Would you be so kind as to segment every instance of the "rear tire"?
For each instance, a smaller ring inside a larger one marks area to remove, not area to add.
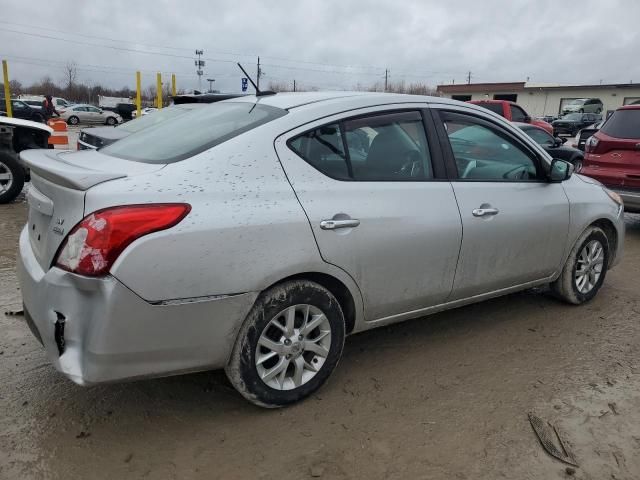
[[[71,125],[78,125],[80,122],[79,118],[76,116],[71,116],[67,121],[68,124]]]
[[[345,337],[345,323],[342,310],[336,298],[325,288],[314,282],[298,280],[278,285],[262,293],[247,316],[238,334],[230,360],[225,370],[231,383],[249,401],[261,407],[272,408],[282,407],[304,399],[320,388],[335,368],[341,356]]]
[[[0,150],[0,204],[8,203],[14,200],[23,189],[25,177],[25,171],[18,161],[11,152],[4,150]]]
[[[551,288],[557,297],[570,304],[578,305],[589,301],[594,298],[604,282],[610,259],[609,241],[603,230],[592,225],[586,229],[576,242],[569,255],[559,278],[551,284]]]
[[[574,171],[579,174],[583,166],[583,157],[577,157],[573,159],[572,158],[571,162],[574,166]]]

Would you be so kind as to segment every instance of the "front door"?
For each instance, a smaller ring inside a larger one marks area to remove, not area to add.
[[[569,220],[569,203],[561,183],[548,183],[537,153],[506,129],[486,118],[467,113],[441,110],[439,115],[444,147],[448,152],[455,178],[452,183],[460,210],[464,235],[451,300],[462,299],[547,278],[555,273],[561,265],[567,239]]]
[[[421,110],[387,111],[377,111],[351,118],[335,117],[308,125],[276,140],[277,152],[289,179],[309,220],[323,259],[343,269],[355,279],[363,294],[366,320],[377,320],[444,302],[451,292],[461,240],[461,221],[451,184],[445,177],[439,151],[430,147],[438,143],[433,131],[426,135]]]

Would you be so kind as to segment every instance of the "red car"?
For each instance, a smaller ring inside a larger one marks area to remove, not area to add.
[[[596,179],[612,190],[616,191],[622,198],[624,202],[625,211],[630,212],[640,213],[640,105],[627,105],[616,110],[598,131],[586,141],[583,166],[579,173]]]
[[[498,114],[510,121],[531,124],[542,128],[553,136],[554,134],[553,127],[545,121],[533,119],[525,110],[514,102],[502,100],[474,100],[467,102],[481,106]]]

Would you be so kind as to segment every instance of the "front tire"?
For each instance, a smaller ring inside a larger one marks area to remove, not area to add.
[[[4,151],[0,150],[0,204],[4,204],[13,201],[19,194],[23,188],[25,177],[25,171],[11,152]]]
[[[116,125],[117,121],[116,118],[112,117],[108,117],[106,120],[106,124],[110,126]]]
[[[320,388],[335,368],[341,356],[345,337],[345,324],[343,312],[336,298],[325,288],[314,282],[299,280],[278,285],[262,293],[249,313],[238,334],[229,363],[225,369],[227,376],[235,388],[247,399],[256,405],[268,408],[282,407],[304,399]]]
[[[71,116],[67,121],[68,124],[71,125],[78,125],[80,121],[78,117],[76,116]]]
[[[608,238],[602,229],[592,226],[585,230],[576,243],[570,253],[560,276],[556,281],[551,284],[552,291],[561,299],[570,304],[578,305],[589,301],[595,297],[604,282],[610,259],[610,250]]]

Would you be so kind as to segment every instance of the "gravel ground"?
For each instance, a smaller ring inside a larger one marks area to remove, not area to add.
[[[24,202],[0,206],[0,473],[1,479],[96,479],[141,478],[253,479],[348,478],[389,479],[640,479],[640,291],[640,216],[627,216],[626,250],[622,264],[610,272],[599,296],[589,304],[577,308],[559,303],[543,291],[529,291],[350,337],[346,342],[344,358],[329,383],[311,399],[285,410],[266,411],[251,406],[232,389],[221,371],[86,388],[74,385],[51,368],[41,348],[20,317],[3,314],[20,308],[21,300],[15,276],[15,253],[18,233],[26,213]],[[580,466],[573,472],[543,451],[526,417],[530,411],[562,428]]]

